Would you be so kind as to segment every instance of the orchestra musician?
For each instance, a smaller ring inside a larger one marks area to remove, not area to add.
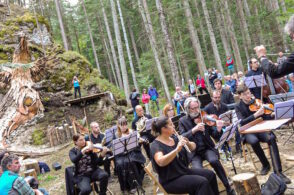
[[[183,146],[186,145],[191,151],[195,150],[198,146],[193,142],[188,141],[187,138],[177,137],[172,136],[175,131],[172,121],[167,117],[163,116],[158,118],[157,120],[152,123],[152,133],[158,137],[153,141],[151,145],[151,152],[152,156],[151,160],[154,170],[158,173],[159,181],[167,193],[180,194],[184,193],[188,193],[192,195],[200,194],[207,195],[219,194],[217,182],[215,174],[212,171],[201,168],[194,168],[190,169],[188,168],[187,151]]]
[[[274,163],[273,158],[275,158],[277,163],[276,164],[280,176],[287,184],[291,183],[290,179],[285,176],[282,172],[281,160],[280,159],[278,147],[276,141],[276,137],[272,131],[268,137],[268,133],[252,133],[244,135],[245,141],[251,145],[254,151],[262,164],[262,169],[260,172],[261,175],[266,175],[270,169],[270,165],[265,155],[263,150],[260,145],[260,142],[265,142],[272,146],[273,150],[271,153],[272,163]],[[240,101],[235,107],[236,113],[239,119],[241,119],[240,125],[242,126],[262,116],[264,119],[269,119],[272,117],[269,115],[265,115],[263,105],[257,112],[252,112],[249,108],[250,103],[252,100],[252,95],[250,91],[246,85],[241,85],[237,87],[237,92],[240,97]]]
[[[213,114],[217,116],[218,117],[222,114],[228,111],[229,110],[227,106],[227,105],[222,102],[221,101],[221,92],[216,90],[212,92],[211,98],[212,96],[212,102],[205,106],[204,111],[208,114]],[[241,151],[241,141],[239,132],[236,131],[236,135],[235,133],[236,139],[236,151],[239,152]]]
[[[251,58],[249,61],[250,70],[248,72],[245,76],[246,77],[257,75],[262,75],[262,69],[259,64],[258,60],[254,58]],[[253,94],[255,98],[260,99],[261,99],[261,87],[253,87],[255,88],[250,88],[251,93]]]
[[[135,178],[140,186],[142,186],[143,179],[144,177],[144,173],[145,173],[142,165],[146,162],[146,160],[141,151],[141,147],[137,147],[131,151],[127,154],[122,153],[116,156],[115,157],[115,162],[118,175],[118,178],[121,190],[123,194],[126,194],[129,190],[131,194],[136,192],[135,184],[133,182]],[[118,121],[117,123],[117,127],[116,138],[119,138],[130,135],[132,132],[132,130],[128,128],[128,124],[126,119],[125,117],[121,117]]]
[[[225,104],[233,104],[234,102],[234,98],[232,92],[228,90],[222,88],[222,80],[218,79],[215,79],[214,82],[214,86],[216,90],[221,92],[221,102]]]
[[[102,144],[103,140],[105,137],[105,136],[100,130],[99,124],[95,121],[94,121],[90,123],[91,131],[90,135],[86,135],[85,138],[86,141],[90,141],[94,144],[98,144],[96,143]],[[111,164],[111,160],[109,160],[109,157],[113,155],[112,154],[109,150],[108,148],[110,148],[110,144],[108,147],[104,146],[102,147],[109,151],[106,154],[106,157],[103,162],[104,169],[107,173],[109,178],[109,182],[111,182],[112,181],[111,176],[110,166]]]
[[[105,147],[100,154],[99,152],[99,157],[93,151],[93,146],[90,142],[86,142],[83,135],[75,134],[73,137],[73,141],[75,146],[69,151],[69,155],[70,159],[75,166],[74,180],[78,187],[81,195],[89,195],[92,190],[90,183],[94,181],[99,181],[99,188],[100,190],[99,195],[106,195],[107,188],[108,182],[108,174],[97,166],[102,165],[103,158],[104,158],[107,151]]]
[[[217,149],[215,149],[215,145],[211,138],[211,136],[218,141],[222,134],[223,121],[219,120],[216,121],[216,127],[211,127],[204,124],[198,121],[200,114],[200,102],[197,98],[193,97],[188,97],[185,102],[184,105],[187,115],[181,118],[179,122],[179,130],[181,135],[187,138],[197,144],[196,151],[192,159],[192,168],[202,168],[203,166],[202,164],[203,160],[207,160],[213,168],[220,179],[226,188],[227,194],[235,194],[235,191],[231,188],[227,177],[224,169],[222,165],[219,160],[219,154]]]
[[[163,109],[163,115],[169,118],[170,118],[174,117],[175,112],[174,111],[174,107],[170,104],[166,104]]]
[[[262,68],[265,73],[274,79],[275,78],[279,78],[288,74],[293,73],[294,73],[294,52],[290,54],[287,59],[281,64],[280,64],[277,66],[269,60],[267,58],[266,54],[266,50],[264,46],[262,45],[254,48],[259,59],[260,59],[261,65]],[[294,15],[292,15],[289,20],[285,27],[285,31],[289,36],[292,41],[294,41]]]
[[[135,109],[136,109],[136,112],[137,116],[132,122],[132,129],[136,131],[140,131],[141,130],[141,132],[139,132],[142,139],[148,140],[148,144],[147,142],[143,143],[143,146],[148,158],[150,159],[150,148],[149,143],[150,143],[154,140],[154,136],[152,135],[150,131],[145,131],[140,129],[141,127],[138,129],[139,126],[145,125],[147,120],[152,118],[152,116],[148,114],[144,114],[144,110],[142,106],[141,105],[137,105]]]

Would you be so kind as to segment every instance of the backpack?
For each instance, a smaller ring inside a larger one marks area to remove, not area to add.
[[[277,174],[273,173],[269,176],[267,182],[261,185],[261,194],[264,195],[283,195],[287,188],[287,186],[283,180]]]

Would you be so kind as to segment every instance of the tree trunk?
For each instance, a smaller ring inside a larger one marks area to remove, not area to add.
[[[106,30],[108,37],[111,50],[114,63],[116,72],[117,79],[118,79],[119,86],[122,90],[124,88],[123,85],[120,69],[118,63],[116,52],[115,50],[113,41],[111,33],[109,26],[108,20],[106,15],[104,6],[102,0],[100,0],[101,5],[102,9],[103,16],[106,29]],[[127,94],[126,95],[127,97]]]
[[[251,15],[250,10],[248,5],[247,0],[243,0],[245,12],[248,17],[252,16]]]
[[[165,93],[166,96],[169,102],[171,102],[171,98],[169,92],[168,87],[164,73],[159,59],[157,45],[156,46],[156,41],[152,25],[148,9],[147,5],[146,0],[143,0],[144,9],[141,2],[141,0],[139,0],[138,1],[139,9],[142,16],[143,21],[150,43],[154,56],[156,64],[160,78],[160,80],[163,86]]]
[[[104,36],[104,32],[103,30],[101,21],[99,16],[97,12],[95,14],[98,26],[98,29],[100,34],[103,41],[103,46],[104,54],[106,55],[105,57],[107,65],[107,66],[111,68],[115,82],[116,86],[119,87],[116,75],[114,69],[112,60],[110,56],[108,46],[106,41],[106,37]],[[110,63],[110,67],[109,65]],[[107,69],[109,69],[108,67]],[[110,78],[112,78],[111,76]]]
[[[44,16],[44,9],[42,1],[43,0],[39,0],[39,4],[41,12],[41,15]],[[20,6],[22,6],[22,1],[20,1]]]
[[[185,53],[182,53],[180,56],[180,60],[183,68],[184,70],[184,77],[186,81],[191,78],[190,75],[188,65],[186,58]],[[178,31],[180,44],[182,49],[183,52],[184,50],[184,45],[183,41],[182,36],[179,30]],[[181,70],[181,65],[180,68]]]
[[[96,49],[92,34],[89,21],[88,18],[86,9],[85,5],[84,0],[81,0],[82,5],[85,16],[86,21],[89,34],[91,42],[93,53],[95,61],[99,74],[101,74],[100,66],[99,63],[96,51]]]
[[[181,83],[178,70],[177,64],[175,56],[175,53],[172,45],[170,36],[168,31],[168,27],[166,23],[165,14],[163,10],[162,4],[161,0],[156,0],[156,5],[159,15],[161,26],[162,31],[164,38],[165,43],[167,51],[167,55],[170,67],[171,68],[172,78],[173,81],[175,86],[181,86]]]
[[[81,51],[79,42],[79,38],[78,33],[76,27],[76,23],[71,13],[70,16],[73,28],[76,41],[78,51],[81,55]]]
[[[193,24],[192,16],[190,6],[188,0],[183,0],[185,15],[187,19],[187,23],[189,32],[190,33],[190,37],[194,51],[197,60],[199,71],[202,76],[204,76],[204,73],[207,72],[203,55],[202,51],[198,37],[197,32]]]
[[[256,21],[257,21],[257,24],[255,25],[257,28],[258,34],[259,44],[257,45],[264,44],[265,44],[263,37],[263,35],[261,25],[259,18],[258,10],[257,6],[254,6],[254,13],[256,17],[258,17]]]
[[[135,40],[133,31],[131,26],[131,22],[130,19],[128,19],[127,24],[129,31],[132,44],[136,60],[138,65],[139,70],[140,74],[142,70],[141,69],[140,59],[139,56]]]
[[[123,32],[125,43],[128,57],[131,70],[133,82],[135,87],[137,91],[138,93],[139,91],[138,85],[137,83],[136,76],[133,63],[131,53],[129,46],[128,38],[127,35],[124,22],[122,13],[119,0],[117,0],[117,4],[120,18],[121,22],[121,24]]]
[[[201,0],[205,18],[208,29],[208,30],[210,37],[212,47],[216,64],[217,67],[223,76],[224,74],[225,76],[221,61],[215,37],[213,29],[210,18],[208,10],[206,4],[206,0]]]
[[[235,32],[232,20],[230,15],[230,11],[229,9],[227,0],[223,0],[225,10],[226,14],[225,15],[227,23],[227,26],[229,33],[233,50],[234,53],[237,70],[240,71],[244,72],[244,69],[242,61],[240,54],[238,43],[235,34]]]
[[[59,0],[58,2],[61,12],[61,16],[63,21],[64,27],[65,32],[68,43],[68,48],[69,50],[73,50],[72,47],[72,42],[69,27],[68,29],[67,19],[65,13],[66,13],[62,2],[60,4]]]
[[[216,14],[217,25],[220,32],[220,35],[225,52],[226,56],[230,56],[232,55],[230,45],[228,41],[226,31],[224,25],[225,25],[223,20],[222,19],[221,14],[217,5],[218,5],[218,4],[217,0],[213,0],[214,11]]]
[[[116,40],[118,51],[120,63],[122,73],[122,77],[124,81],[123,83],[124,87],[124,90],[127,102],[129,103],[130,101],[128,97],[130,93],[128,78],[127,71],[124,58],[123,49],[122,43],[120,35],[120,31],[118,22],[117,18],[117,14],[115,5],[114,0],[110,0],[112,15],[114,28]]]
[[[199,6],[198,7],[198,3],[197,1],[199,0],[194,0],[194,4],[196,11],[196,15],[198,19],[199,23],[200,30],[201,32],[201,36],[204,44],[204,48],[205,56],[208,57],[208,50],[207,46],[206,42],[207,43],[205,35],[206,35],[204,28],[204,27],[201,17],[200,12],[198,8]]]
[[[59,5],[59,1],[58,3],[59,0],[53,0],[55,1],[55,5],[57,13],[59,23],[60,27],[60,30],[64,46],[64,48],[67,52],[69,50],[68,45],[67,39],[66,36],[64,27],[62,19],[61,12]]]
[[[282,11],[285,13],[287,10],[285,4],[285,0],[280,0],[281,8],[282,6]]]

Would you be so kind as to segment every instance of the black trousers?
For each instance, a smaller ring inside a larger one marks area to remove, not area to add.
[[[76,87],[74,87],[74,97],[77,98],[77,91],[79,93],[79,97],[81,97],[80,86]]]
[[[228,191],[229,188],[230,190],[230,186],[224,169],[218,158],[218,155],[212,150],[211,150],[208,149],[203,152],[200,153],[202,154],[195,154],[195,155],[192,160],[192,167],[195,168],[203,168],[202,162],[204,161],[202,160],[207,160],[213,168],[220,179]]]
[[[270,147],[271,145],[273,149],[272,151],[271,149],[271,156],[272,164],[274,165],[273,157],[274,159],[275,157],[276,167],[277,165],[277,170],[274,169],[274,171],[282,172],[281,160],[280,159],[278,147],[276,141],[275,135],[272,133],[256,133],[252,134],[246,134],[245,137],[245,141],[251,145],[254,151],[264,167],[269,165],[269,163],[261,146],[260,147],[260,142],[268,143]]]
[[[100,190],[99,195],[106,195],[107,188],[108,182],[108,175],[106,172],[99,168],[98,167],[95,171],[88,175],[80,176],[78,176],[78,180],[77,184],[80,191],[79,195],[88,195],[91,193],[92,189],[90,184],[94,181],[99,181],[99,186]]]
[[[208,88],[204,88],[200,87],[199,90],[202,95],[203,93],[203,89],[208,95],[209,93],[207,89]]]
[[[188,193],[191,195],[215,195],[219,194],[217,182],[215,174],[211,171],[206,169],[196,169],[192,168],[194,169],[190,169],[187,175],[184,175],[163,184],[163,188],[169,193],[177,194]]]
[[[109,153],[107,153],[106,156],[106,158],[103,162],[104,169],[106,173],[107,173],[110,178],[111,175],[110,167],[111,163],[111,160],[110,160],[107,158],[113,155]]]

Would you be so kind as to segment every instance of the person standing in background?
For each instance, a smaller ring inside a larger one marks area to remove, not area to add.
[[[231,76],[234,72],[234,61],[232,57],[231,56],[227,56],[226,63],[226,65],[229,71],[229,73]]]
[[[131,104],[133,109],[134,118],[135,118],[137,117],[135,109],[136,106],[139,105],[140,95],[136,90],[136,89],[135,87],[132,91],[132,93],[130,95],[129,99],[131,100]]]
[[[80,84],[80,82],[77,77],[78,76],[74,76],[72,82],[72,83],[74,87],[74,97],[77,98],[77,91],[79,94],[80,99],[81,97],[80,86],[79,82]]]
[[[149,109],[149,105],[150,95],[148,94],[146,89],[144,87],[142,95],[142,103],[144,104],[145,108],[146,114],[150,114]]]

